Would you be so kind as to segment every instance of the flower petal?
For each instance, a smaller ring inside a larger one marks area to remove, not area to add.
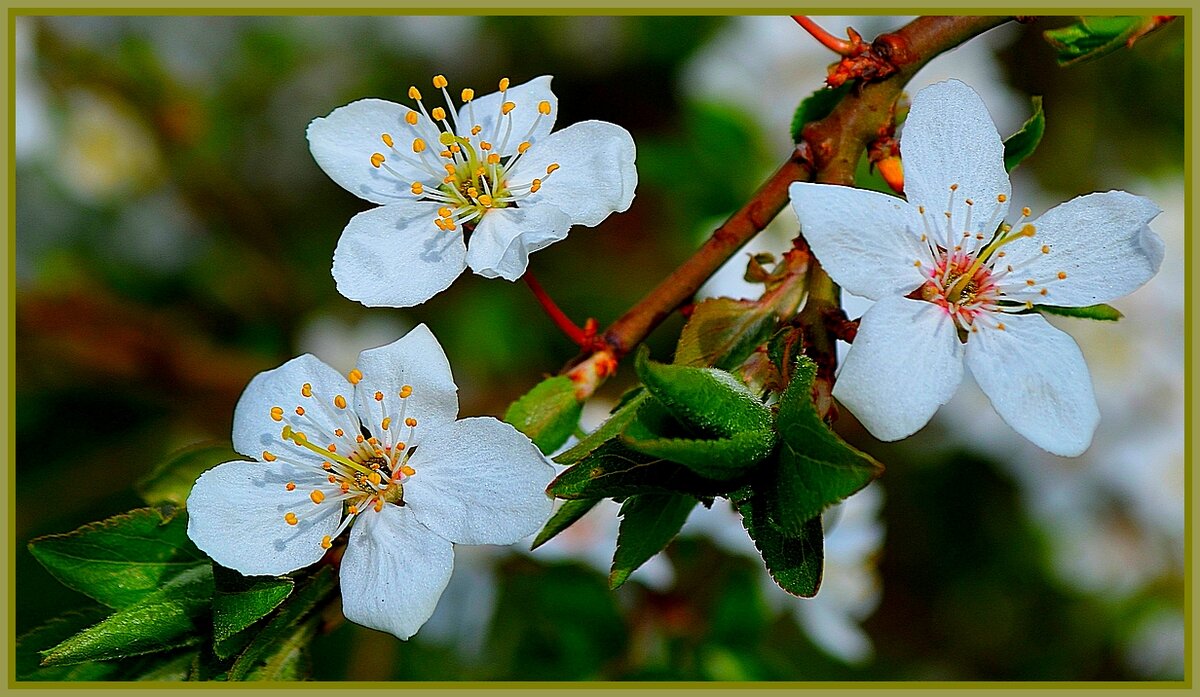
[[[402,639],[408,639],[430,618],[450,578],[453,568],[453,546],[419,523],[411,511],[404,507],[386,504],[380,512],[368,511],[354,524],[340,570],[343,614],[351,621],[375,629],[388,632]]]
[[[557,117],[557,99],[550,89],[552,77],[547,75],[510,88],[502,95],[499,91],[476,99],[460,109],[459,136],[469,136],[473,125],[481,126],[480,134],[473,141],[483,140],[492,143],[495,152],[506,157],[517,152],[518,145],[525,140],[535,144],[549,134]],[[550,103],[550,115],[541,115],[537,106],[544,100]],[[501,107],[504,102],[512,102],[516,107],[506,116],[501,115]]]
[[[923,206],[934,225],[947,229],[949,234],[941,240],[946,247],[957,244],[963,232],[982,233],[989,237],[1007,211],[1011,187],[1003,161],[1003,144],[984,103],[976,92],[959,80],[946,80],[929,86],[917,93],[903,128],[900,145],[904,171],[906,199],[914,206]],[[951,193],[950,186],[956,184],[959,188]],[[970,207],[965,202],[968,198],[974,202]]]
[[[355,401],[358,413],[363,417],[379,415],[364,422],[374,434],[384,415],[392,417],[392,443],[404,427],[403,418],[415,418],[422,427],[436,427],[454,422],[458,412],[457,389],[447,357],[436,338],[425,324],[420,324],[394,343],[361,352],[357,365],[364,377],[355,387]],[[411,394],[403,399],[399,396],[405,386],[411,387]]]
[[[333,534],[340,521],[340,505],[325,503],[321,508],[308,497],[314,487],[311,474],[282,463],[262,463],[235,461],[222,464],[201,474],[193,487],[186,503],[188,514],[188,537],[203,551],[220,564],[246,575],[279,575],[305,567],[319,560],[326,551],[320,544],[324,536]],[[296,513],[300,523],[292,527],[283,519],[288,512]],[[289,491],[285,485],[294,480],[300,485]]]
[[[571,225],[571,220],[568,215],[555,207],[547,205],[530,205],[526,207],[489,210],[472,235],[465,260],[477,274],[489,278],[499,277],[514,282],[523,275],[528,265],[528,255],[565,238]]]
[[[978,384],[1002,418],[1016,431],[1039,447],[1059,456],[1075,456],[1084,452],[1090,444],[1099,420],[1099,413],[1084,357],[1072,337],[1052,327],[1040,314],[1004,316],[1005,329],[990,328],[978,322],[979,331],[971,333],[966,349],[966,360]]]
[[[1003,281],[1002,289],[1009,297],[1060,306],[1083,306],[1107,302],[1130,293],[1144,284],[1157,273],[1164,256],[1164,243],[1147,225],[1161,210],[1149,199],[1120,191],[1083,195],[1053,208],[1032,223],[1036,231],[1035,236],[1017,239],[1006,245],[1009,261],[1017,270]],[[1036,281],[1034,286],[1026,284],[1027,278]],[[1041,288],[1046,288],[1047,294],[1041,295]]]
[[[925,425],[941,405],[952,397],[961,380],[963,347],[957,336],[955,325],[942,308],[931,303],[893,296],[881,300],[871,307],[863,317],[857,334],[840,372],[832,394],[846,406],[875,437],[887,441],[899,440],[915,432]]]
[[[565,212],[575,225],[596,226],[611,213],[627,210],[633,199],[637,181],[635,162],[636,150],[632,136],[622,127],[604,121],[584,121],[550,134],[520,157],[510,174],[509,181],[523,185],[537,178],[545,180],[539,190],[524,200],[522,205],[550,204]],[[547,167],[553,164],[560,165],[550,177],[546,174]]]
[[[509,425],[492,418],[468,418],[424,436],[408,464],[417,472],[404,482],[404,501],[423,524],[455,543],[472,544],[511,544],[538,530],[551,514],[552,502],[543,491],[554,476],[554,469],[528,438]]]
[[[408,307],[422,303],[448,287],[465,268],[466,248],[461,232],[444,232],[434,225],[439,204],[431,201],[409,201],[368,210],[356,215],[349,221],[335,249],[332,270],[339,293],[368,307]]]
[[[280,407],[287,421],[296,422],[294,410],[298,406],[311,405],[311,399],[333,399],[336,394],[351,396],[353,388],[343,376],[311,354],[305,354],[290,360],[277,368],[260,373],[253,378],[242,393],[234,412],[232,441],[234,450],[245,456],[260,460],[264,458],[264,451],[293,460],[320,464],[320,458],[282,438],[281,433],[284,423],[273,418],[271,412],[274,407]],[[306,383],[311,385],[313,398],[303,398],[301,390]]]
[[[437,148],[437,132],[425,118],[414,128],[404,121],[409,108],[389,101],[374,99],[363,99],[336,109],[326,117],[314,119],[306,130],[310,149],[318,164],[336,183],[359,197],[378,204],[387,204],[412,199],[411,183],[417,181],[437,183],[440,177],[430,173],[429,168],[417,165],[410,146],[415,137],[421,137]],[[387,164],[400,178],[385,169],[374,167],[370,159],[374,153],[382,153]],[[395,152],[382,141],[382,134],[390,134],[399,152]]]
[[[920,261],[924,268],[932,268],[933,258],[926,244],[920,241],[923,225],[915,209],[900,199],[880,193],[844,186],[798,182],[791,185],[789,191],[793,209],[800,221],[801,230],[817,258],[835,281],[851,293],[873,299],[905,294],[921,286],[927,279],[915,262]]]

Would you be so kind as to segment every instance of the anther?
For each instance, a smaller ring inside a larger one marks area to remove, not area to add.
[[[414,110],[410,110],[405,117],[406,122],[410,125],[415,125],[419,122],[419,117],[418,112]]]
[[[511,102],[504,102],[501,106],[501,115],[507,115],[516,107],[515,103]]]
[[[431,115],[434,120],[440,121],[446,119],[446,114],[445,110],[441,107],[436,107],[431,110]]]
[[[485,194],[478,197],[479,203],[485,207],[489,207],[493,205],[493,200],[491,196]]]
[[[421,101],[421,94],[419,90],[414,86],[410,86],[408,93],[409,98],[417,101]]]
[[[407,427],[414,427],[417,425],[417,421],[414,417],[409,417],[404,420]]]
[[[373,484],[377,486],[381,483],[382,479],[380,474],[376,471],[372,471],[368,476],[368,480]]]
[[[950,185],[949,189],[951,190],[949,191],[956,191],[959,187],[960,186],[956,183]]]
[[[416,138],[413,142],[412,147],[414,153],[421,153],[428,147],[424,140],[420,138]]]
[[[535,179],[531,181],[530,189],[530,193],[536,193],[540,189],[541,183],[541,179]]]
[[[500,79],[499,84],[499,91],[503,92],[507,90],[509,86],[510,82],[509,78],[505,77]]]
[[[1022,210],[1022,215],[1026,217],[1027,217],[1031,215],[1031,209],[1028,207],[1023,207]]]
[[[486,141],[481,141],[479,146],[481,150],[486,151],[490,151],[494,145]]]
[[[1039,292],[1041,296],[1045,296],[1048,294],[1048,290],[1046,288],[1042,288]]]
[[[325,535],[322,539],[320,544],[323,549],[328,549],[332,546],[331,539],[330,535]]]
[[[334,404],[337,408],[341,409],[345,409],[347,406],[347,402],[343,395],[336,395],[334,399]]]
[[[546,174],[548,175],[559,169],[560,169],[560,165],[556,163],[551,163],[553,164],[548,165],[546,169]]]
[[[304,416],[305,412],[304,408],[298,405],[295,409],[295,413],[299,416]]]
[[[549,115],[551,112],[551,106],[549,101],[544,100],[539,102],[538,106],[538,110],[540,114],[545,115]]]
[[[435,88],[439,89],[447,87],[448,83],[447,79],[442,75],[437,75],[432,78],[432,83]]]
[[[314,504],[318,504],[322,503],[325,498],[325,494],[320,490],[313,490],[310,494],[310,498]]]
[[[289,512],[285,514],[284,519],[287,524],[294,526],[298,524],[298,518],[294,512]]]
[[[1004,194],[1001,194],[997,195],[997,202],[1003,203],[1006,202],[1008,197]]]
[[[400,471],[406,476],[412,477],[416,473],[414,469],[408,465],[402,465]]]
[[[411,395],[413,390],[412,386],[408,385],[403,385],[399,393],[399,397],[403,399],[407,398]]]
[[[531,142],[525,141],[518,145],[517,149],[519,154],[524,154],[531,146]]]
[[[1049,245],[1043,245],[1041,248],[1041,252],[1044,254],[1048,254],[1050,252],[1050,248]]]
[[[278,422],[282,420],[283,414],[283,410],[280,406],[275,406],[270,409],[270,415],[272,419]]]
[[[380,391],[376,391],[374,394],[374,399],[377,401],[382,401],[384,397],[383,393]]]
[[[469,102],[473,100],[474,94],[474,90],[470,88],[464,88],[461,93],[461,100],[464,102]]]
[[[482,127],[478,125],[474,125],[471,130],[471,134],[474,136],[478,135],[481,131]]]
[[[327,471],[331,471],[332,469],[332,463],[328,461],[323,461],[321,465],[323,469]]]
[[[391,135],[386,133],[381,134],[381,139],[384,143],[386,145],[390,148],[394,146],[394,141]]]
[[[359,511],[358,507],[354,505],[350,505],[347,511],[349,515],[356,515]]]
[[[1063,280],[1067,278],[1067,274],[1065,272],[1061,271],[1057,273],[1057,277],[1059,280]]]
[[[487,158],[487,163],[492,165],[499,164],[501,158],[499,154],[495,153],[490,153]]]
[[[997,324],[997,329],[1002,331],[1006,329],[1006,325],[1002,322]]]
[[[332,453],[336,453],[337,452],[337,448],[336,444],[332,443],[327,446],[328,451]]]
[[[1027,279],[1026,281],[1026,285],[1029,286],[1034,286],[1037,282],[1033,279]]]
[[[385,157],[380,153],[376,152],[371,155],[370,160],[371,164],[376,168],[380,168],[385,161]]]
[[[378,499],[374,504],[373,509],[377,513],[382,511],[383,503],[382,499]]]
[[[423,185],[419,182],[414,182],[411,186],[411,190],[414,195],[421,195],[423,192]]]
[[[443,166],[449,175],[456,175],[456,166],[451,163],[445,163]]]
[[[391,417],[386,417],[382,420],[381,425],[382,429],[386,431],[390,428],[391,422]]]
[[[312,387],[310,383],[303,383],[301,390],[301,395],[307,398],[311,398],[312,394]]]
[[[973,200],[969,198],[965,198],[967,199],[964,199],[964,203],[969,206],[973,206]]]
[[[277,460],[277,458],[274,454],[264,450],[262,453],[262,459],[268,462],[272,462]]]
[[[448,207],[445,206],[438,209],[438,215],[444,218],[452,216],[452,210]]]
[[[343,437],[345,434],[343,429],[339,428],[334,430],[334,435],[338,437]]]
[[[286,490],[289,491],[293,491],[296,489],[296,485],[294,481],[289,481],[285,486]]]
[[[914,267],[920,267],[922,266],[922,262],[919,260],[915,260],[914,263]]]

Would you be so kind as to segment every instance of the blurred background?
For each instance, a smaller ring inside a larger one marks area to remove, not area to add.
[[[346,221],[369,205],[338,187],[314,165],[303,134],[309,121],[360,97],[403,100],[408,87],[444,73],[452,85],[490,93],[498,79],[554,74],[560,126],[586,119],[612,120],[634,134],[640,184],[631,209],[534,256],[530,266],[570,316],[611,322],[680,262],[788,155],[790,114],[800,99],[820,87],[832,55],[785,17],[78,17],[16,18],[17,633],[87,600],[55,582],[25,551],[25,542],[139,506],[132,483],[177,449],[203,440],[228,443],[233,405],[251,376],[305,351],[348,371],[359,350],[392,341],[420,321],[432,325],[454,366],[464,415],[502,414],[507,404],[576,354],[523,286],[466,275],[426,305],[408,310],[366,309],[337,295],[329,272],[332,250]],[[827,576],[817,599],[797,600],[775,588],[728,505],[696,510],[680,538],[615,593],[605,583],[616,532],[616,507],[599,507],[560,538],[531,554],[521,548],[458,547],[455,575],[432,620],[408,643],[345,622],[317,640],[314,678],[325,679],[1117,680],[1182,678],[1184,661],[1184,20],[1086,66],[1059,69],[1039,32],[1070,20],[1047,19],[997,29],[930,64],[910,88],[955,76],[979,90],[1004,136],[1030,115],[1029,95],[1044,95],[1048,129],[1040,149],[1014,173],[1014,203],[1040,211],[1080,194],[1119,188],[1150,197],[1165,211],[1152,225],[1169,247],[1161,273],[1137,293],[1114,303],[1127,317],[1117,324],[1055,320],[1079,341],[1092,370],[1103,421],[1092,448],[1077,460],[1047,456],[1007,429],[971,383],[921,433],[899,444],[877,444],[846,414],[837,428],[888,466],[884,478],[827,515]],[[819,18],[837,36],[851,25],[868,38],[903,24],[905,17]],[[742,253],[705,288],[709,294],[747,295]],[[744,251],[783,250],[797,226],[788,212]],[[631,378],[625,369],[586,408],[587,423],[598,424]],[[676,316],[649,339],[655,357],[668,358],[682,321]]]

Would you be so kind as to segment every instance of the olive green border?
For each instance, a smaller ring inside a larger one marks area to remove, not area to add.
[[[818,13],[857,14],[943,14],[958,13],[1036,15],[1105,14],[1179,14],[1185,25],[1185,114],[1188,127],[1185,134],[1185,230],[1193,230],[1193,171],[1200,158],[1194,139],[1197,52],[1192,24],[1193,4],[1168,3],[1151,10],[1120,4],[1099,6],[1094,0],[1073,2],[1057,0],[1051,8],[1025,5],[1017,8],[990,3],[965,8],[962,2],[926,3],[899,7],[880,0],[859,1],[850,8],[834,0],[804,3],[803,7],[779,0],[757,0],[752,7],[730,7],[727,0],[656,0],[651,7],[637,0],[592,1],[566,8],[551,0],[507,1],[504,7],[435,5],[410,1],[358,0],[354,7],[330,9],[313,0],[259,0],[253,8],[238,7],[229,2],[186,2],[164,8],[164,2],[128,2],[118,5],[73,1],[4,6],[7,11],[6,43],[2,61],[9,100],[2,119],[6,135],[0,153],[6,159],[8,243],[6,247],[5,320],[2,331],[9,355],[3,381],[7,396],[5,417],[0,427],[8,460],[7,512],[2,521],[4,539],[11,545],[0,563],[7,601],[0,610],[0,621],[5,629],[0,663],[7,689],[66,691],[67,683],[16,683],[10,673],[15,650],[10,628],[16,603],[14,573],[17,541],[10,539],[15,526],[15,263],[15,17],[22,15],[338,15],[401,14],[586,15],[593,14],[658,15],[710,14],[715,15]],[[226,684],[126,683],[71,684],[69,689],[197,689],[214,693],[219,689],[328,689],[385,688],[439,692],[487,689],[619,691],[623,695],[671,689],[732,691],[836,689],[838,694],[870,694],[882,689],[1003,692],[1094,689],[1153,694],[1191,688],[1196,665],[1192,626],[1194,585],[1193,562],[1192,507],[1195,482],[1191,470],[1194,422],[1192,406],[1194,302],[1191,270],[1198,261],[1195,245],[1185,231],[1185,257],[1189,261],[1184,286],[1189,309],[1185,319],[1185,522],[1185,654],[1189,657],[1184,680],[1173,682],[884,682],[672,683],[452,682],[406,683],[379,682]]]

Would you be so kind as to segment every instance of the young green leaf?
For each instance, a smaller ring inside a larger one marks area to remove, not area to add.
[[[285,645],[295,634],[297,625],[332,592],[336,585],[336,576],[331,567],[323,565],[306,580],[300,583],[294,593],[279,609],[274,616],[231,666],[228,676],[230,680],[239,681],[249,679],[254,673],[268,664],[276,656],[281,645]]]
[[[168,581],[159,589],[132,605],[120,610],[103,621],[80,632],[42,653],[44,665],[60,665],[127,657],[162,651],[198,643],[201,639],[202,624],[197,618],[208,610],[213,591],[212,566],[204,565],[191,568]]]
[[[199,565],[208,566],[207,561],[186,536],[186,517],[177,509],[143,508],[86,525],[70,533],[41,537],[29,542],[29,551],[61,583],[115,609],[128,607],[150,595],[167,580]]]
[[[615,440],[604,444],[580,462],[561,473],[546,489],[549,494],[558,498],[571,499],[587,499],[630,496],[643,493],[679,492],[702,496],[714,496],[724,494],[736,487],[736,483],[718,481],[699,476],[683,465],[640,453]]]
[[[615,589],[622,585],[636,569],[664,548],[679,532],[691,511],[698,502],[697,498],[683,494],[644,494],[630,497],[622,506],[620,513],[621,518],[616,549],[609,578],[609,588]]]
[[[643,345],[635,359],[635,369],[644,386],[677,420],[707,436],[732,436],[743,431],[771,432],[771,412],[733,375],[717,369],[655,363],[650,360],[648,348]]]
[[[798,536],[786,536],[768,520],[768,511],[771,507],[761,494],[751,490],[733,501],[742,518],[743,525],[758,549],[771,576],[780,587],[789,593],[802,597],[814,597],[819,589],[823,570],[823,530],[820,516],[815,516],[804,524]]]
[[[240,642],[230,640],[270,613],[290,595],[294,587],[294,582],[291,578],[246,577],[234,571],[214,565],[215,592],[213,598],[213,637],[214,651],[219,658],[227,658],[239,649]]]
[[[795,143],[801,142],[803,129],[808,123],[826,118],[849,91],[853,85],[850,81],[836,88],[823,88],[819,89],[801,101],[794,113],[791,128],[791,135]]]
[[[1084,307],[1065,307],[1045,305],[1035,305],[1034,310],[1047,314],[1096,320],[1105,321],[1117,321],[1123,318],[1123,314],[1115,308],[1106,304],[1098,304]]]
[[[104,618],[108,613],[107,609],[97,606],[87,608],[66,613],[16,638],[14,672],[17,680],[58,681],[90,681],[106,679],[120,669],[116,662],[86,662],[78,664],[42,667],[40,651],[49,649]]]
[[[314,615],[294,628],[294,631],[276,644],[273,651],[264,658],[261,666],[249,672],[245,679],[252,681],[293,681],[305,679],[310,671],[308,648],[320,625],[321,619],[319,615]]]
[[[869,456],[849,446],[822,421],[812,400],[811,391],[817,365],[809,358],[802,356],[797,362],[791,382],[781,397],[777,421],[781,443],[777,474],[777,501],[773,516],[783,533],[792,536],[802,535],[811,519],[818,516],[824,509],[861,489],[882,473],[883,466]]]
[[[1168,20],[1164,17],[1144,16],[1082,16],[1078,21],[1065,27],[1044,31],[1043,36],[1057,51],[1057,61],[1060,66],[1072,65],[1096,59],[1133,43],[1142,36],[1162,26]]]
[[[724,480],[739,477],[771,453],[775,443],[774,430],[749,430],[738,432],[729,437],[707,438],[695,438],[683,425],[678,423],[657,399],[649,399],[639,409],[637,418],[627,426],[621,437],[622,442],[642,454],[665,459],[684,465],[701,475],[713,479]]]
[[[174,453],[152,470],[152,472],[134,485],[135,489],[146,503],[152,505],[167,503],[183,507],[196,479],[204,472],[224,462],[247,459],[231,449],[228,445],[213,443],[201,443],[183,449]]]
[[[511,404],[505,414],[504,419],[530,438],[543,453],[549,454],[561,447],[574,432],[578,424],[583,405],[575,398],[575,384],[567,376],[555,376],[542,381],[527,393]]]
[[[598,498],[569,500],[563,502],[536,536],[530,547],[531,551],[536,549],[579,520],[599,502]]]
[[[1033,105],[1033,114],[1022,126],[1019,130],[1003,141],[1004,154],[1004,163],[1006,171],[1010,172],[1019,164],[1033,153],[1041,141],[1045,128],[1045,117],[1043,109],[1041,96],[1033,96],[1031,100]]]
[[[737,300],[722,297],[708,299],[696,305],[681,333],[674,357],[674,364],[699,367],[708,366],[728,370],[740,365],[756,347],[768,338],[778,320],[772,309],[752,300]]]
[[[572,465],[578,463],[588,455],[607,442],[617,437],[635,417],[640,406],[649,397],[649,393],[639,387],[621,403],[616,408],[607,420],[598,428],[575,445],[554,458],[555,462],[562,465]]]

